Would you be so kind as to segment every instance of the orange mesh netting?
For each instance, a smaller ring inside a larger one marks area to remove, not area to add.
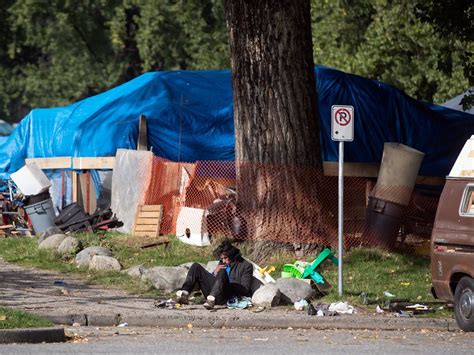
[[[238,183],[235,162],[223,161],[200,161],[193,164],[170,162],[156,157],[153,162],[152,182],[145,194],[145,204],[162,204],[164,208],[161,234],[176,234],[178,216],[190,232],[207,233],[211,236],[225,236],[243,240],[269,240],[287,243],[312,243],[324,246],[337,247],[338,178],[324,175],[316,168],[294,167],[241,163],[238,168],[240,179]],[[440,193],[427,190],[415,190],[411,193],[410,189],[387,187],[375,187],[374,179],[347,176],[344,180],[344,248],[363,245],[393,248],[410,239],[427,240],[430,235]],[[408,206],[399,203],[399,196],[410,196]]]

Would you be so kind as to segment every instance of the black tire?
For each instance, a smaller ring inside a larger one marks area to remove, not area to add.
[[[463,277],[456,286],[454,303],[455,317],[458,325],[461,330],[468,332],[474,331],[474,279],[467,277]]]

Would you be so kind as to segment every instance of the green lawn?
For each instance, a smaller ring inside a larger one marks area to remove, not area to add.
[[[39,327],[50,327],[54,325],[49,321],[36,315],[27,313],[26,312],[10,309],[11,308],[0,307],[0,329],[28,328]]]
[[[431,283],[430,260],[425,257],[405,255],[374,249],[351,249],[344,258],[344,294],[343,299],[354,305],[362,305],[361,293],[365,293],[369,299],[384,302],[384,292],[390,292],[398,298],[405,298],[417,303],[424,301],[435,301],[430,291]],[[66,259],[54,253],[37,250],[37,238],[5,238],[0,241],[0,255],[6,260],[10,262],[69,273],[78,273],[86,277],[89,282],[94,283],[119,286],[136,293],[154,295],[159,294],[151,286],[122,273],[99,273],[77,267],[72,256]],[[92,234],[82,234],[75,236],[82,240],[84,246],[98,245],[110,248],[125,269],[142,263],[145,267],[159,266],[175,266],[187,262],[206,262],[212,259],[212,247],[203,248],[186,245],[171,236],[171,247],[165,251],[164,246],[144,249],[127,245],[130,236],[117,233],[109,233],[103,236]],[[337,281],[337,266],[326,260],[319,270],[333,287],[327,294],[320,296],[322,302],[331,302],[342,298],[338,296]],[[273,265],[277,268],[271,276],[279,277],[283,264],[295,262],[295,258],[291,253],[281,251],[274,253],[271,259],[260,266]],[[316,255],[309,255],[305,261],[312,261]],[[247,249],[244,244],[242,248],[244,256]],[[367,307],[375,308],[375,305]]]

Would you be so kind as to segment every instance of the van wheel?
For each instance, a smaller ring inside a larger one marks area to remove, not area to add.
[[[467,277],[463,277],[456,286],[454,304],[455,315],[458,326],[464,331],[474,331],[474,279]]]

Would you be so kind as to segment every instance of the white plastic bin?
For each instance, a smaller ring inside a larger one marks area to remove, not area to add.
[[[29,163],[14,173],[11,174],[11,178],[17,186],[20,191],[26,196],[30,196],[39,194],[49,189],[51,185],[50,181],[40,168],[34,163]]]

